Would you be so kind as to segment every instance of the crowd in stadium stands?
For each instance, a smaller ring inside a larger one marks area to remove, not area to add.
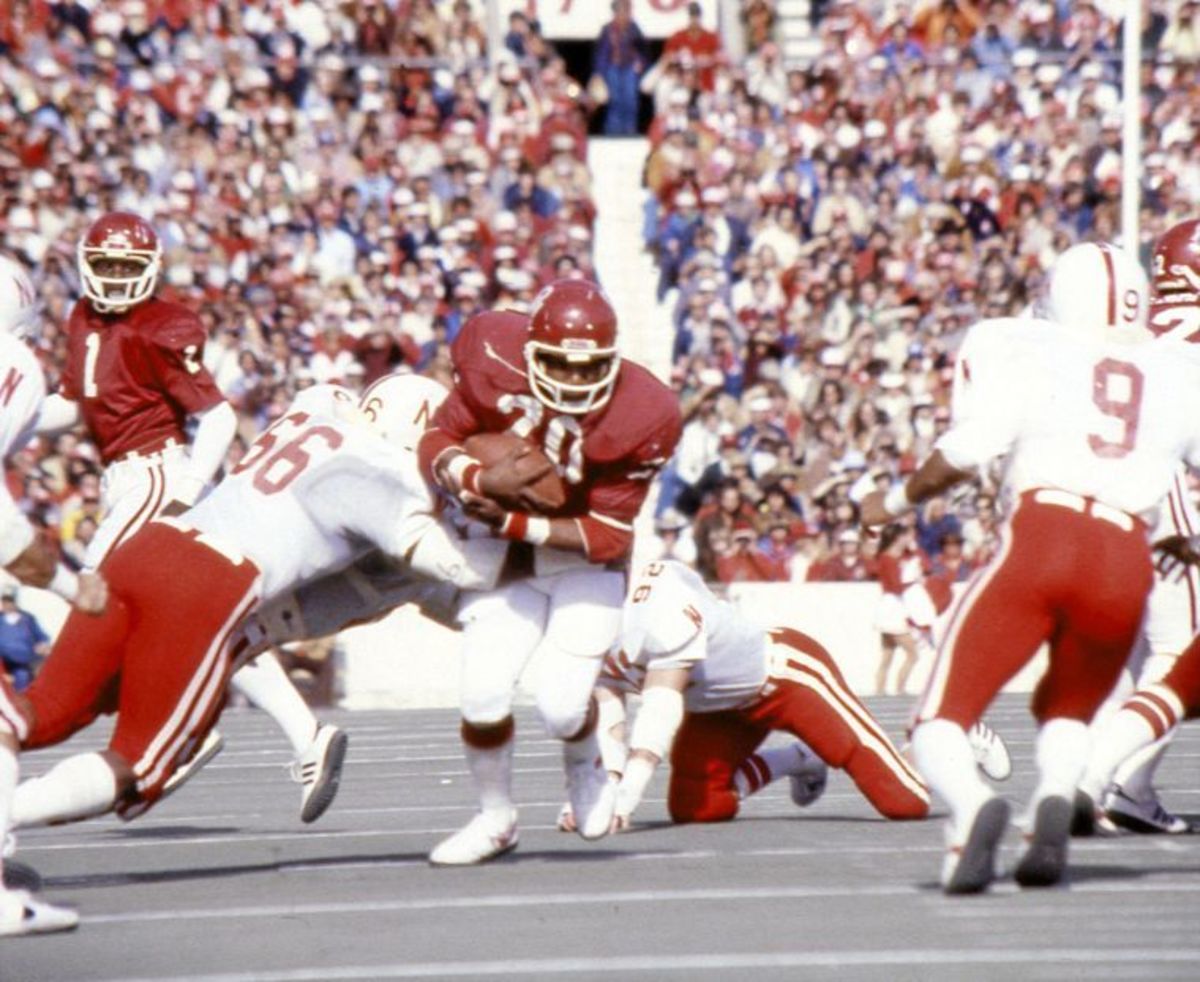
[[[739,63],[677,43],[641,79],[654,103],[645,238],[661,270],[660,295],[675,303],[674,382],[682,392],[687,420],[680,451],[665,480],[652,551],[693,561],[714,580],[864,580],[878,575],[877,543],[859,540],[854,501],[868,488],[887,486],[910,469],[948,424],[954,353],[964,330],[979,318],[1018,314],[1032,302],[1050,260],[1071,242],[1118,237],[1121,156],[1119,3],[940,0],[914,6],[830,1],[818,4],[820,55],[809,66],[784,63],[769,0],[744,0],[745,32],[754,50]],[[1142,259],[1158,232],[1196,213],[1200,200],[1200,3],[1153,1],[1144,5]],[[952,501],[935,499],[913,518],[926,569],[961,580],[995,548],[995,496],[974,489]]]
[[[581,87],[529,17],[512,15],[502,58],[489,63],[478,7],[462,0],[120,0],[108,4],[10,0],[0,11],[0,246],[35,267],[46,308],[39,344],[52,388],[61,362],[65,314],[78,291],[74,249],[87,220],[106,208],[134,210],[154,223],[166,247],[162,293],[195,306],[211,328],[206,362],[243,419],[240,446],[279,413],[297,387],[323,380],[359,387],[400,365],[445,377],[448,345],[469,315],[486,306],[527,304],[544,281],[577,271],[592,275],[593,203],[585,154],[588,110],[606,98],[605,129],[629,132],[629,76],[653,104],[645,243],[659,260],[661,295],[675,306],[674,378],[688,417],[680,452],[663,479],[652,551],[693,561],[711,580],[870,579],[877,575],[876,547],[854,531],[857,492],[905,474],[946,425],[956,339],[976,318],[1020,312],[1033,298],[1048,260],[1071,241],[1117,235],[1120,174],[1118,3],[943,0],[913,4],[814,2],[821,54],[806,66],[784,63],[772,0],[743,0],[747,58],[733,61],[694,15],[652,65],[621,0],[597,43],[591,84]],[[1200,189],[1200,3],[1150,0],[1142,30],[1148,60],[1143,72],[1145,241],[1196,210]],[[7,477],[30,514],[61,533],[65,555],[78,558],[97,523],[99,466],[93,447],[73,435],[35,443],[11,465]],[[931,503],[914,520],[928,564],[961,578],[994,548],[994,498],[975,493]]]
[[[111,208],[133,211],[152,221],[166,250],[159,294],[195,306],[211,331],[205,362],[243,419],[235,454],[286,406],[297,387],[330,380],[358,388],[401,366],[447,377],[448,345],[469,315],[490,305],[526,305],[544,282],[578,269],[591,276],[592,204],[582,91],[529,20],[513,17],[503,57],[488,64],[479,8],[463,1],[243,2],[239,0],[123,0],[102,5],[15,0],[0,5],[0,246],[34,268],[46,309],[38,341],[52,391],[63,359],[65,314],[79,291],[75,252],[81,233],[96,215]],[[60,530],[66,557],[78,559],[97,525],[99,463],[92,446],[71,433],[53,442],[35,441],[7,471],[16,498],[44,525]]]

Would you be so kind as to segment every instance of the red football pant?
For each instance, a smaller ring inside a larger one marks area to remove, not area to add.
[[[1116,682],[1136,638],[1153,573],[1144,525],[1121,513],[1106,512],[1126,519],[1126,527],[1091,513],[1092,504],[1071,494],[1064,498],[1081,502],[1081,510],[1035,500],[1036,491],[1024,494],[994,560],[977,575],[955,609],[917,715],[918,722],[941,717],[968,728],[976,722],[1001,688],[1032,659],[1043,642],[1050,642],[1049,667],[1036,688],[1030,708],[1039,723],[1055,717],[1089,721]]]
[[[894,819],[922,818],[929,812],[929,792],[912,767],[904,760],[869,711],[850,690],[829,653],[813,639],[797,631],[783,629],[771,631],[770,638],[778,648],[772,669],[769,693],[744,709],[687,715],[674,741],[667,807],[675,822],[708,822],[728,820],[736,816],[740,802],[732,781],[737,768],[773,730],[784,730],[804,740],[828,765],[845,770],[868,800],[884,816]]]
[[[204,536],[155,521],[110,555],[101,568],[111,590],[108,610],[98,618],[73,610],[34,683],[25,691],[33,710],[23,747],[34,748],[58,743],[90,724],[101,713],[117,712],[117,722],[108,746],[133,768],[138,812],[154,802],[178,763],[187,759],[220,715],[230,668],[229,650],[236,626],[257,601],[258,570],[252,563],[208,544]]]

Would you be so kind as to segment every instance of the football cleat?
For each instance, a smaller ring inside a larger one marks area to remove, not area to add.
[[[1027,835],[1027,847],[1014,872],[1015,879],[1020,885],[1028,887],[1041,887],[1055,885],[1061,880],[1066,868],[1068,848],[1074,812],[1073,804],[1065,797],[1057,795],[1048,795],[1036,805],[1032,830]]]
[[[479,813],[463,828],[438,844],[429,856],[429,862],[436,866],[457,866],[481,864],[502,856],[516,848],[519,841],[515,810],[509,809],[506,815],[499,820],[494,814]]]
[[[2,882],[0,882],[0,889],[19,890],[35,893],[42,889],[43,883],[41,875],[32,867],[11,858],[15,851],[16,841],[13,833],[8,833],[4,839],[0,854],[3,858],[2,867]]]
[[[597,739],[594,733],[584,739],[563,743],[563,760],[569,801],[579,835],[585,839],[592,840],[601,838],[609,833],[616,805],[618,783],[610,780],[601,760]]]
[[[802,762],[798,771],[789,775],[791,800],[799,807],[806,807],[816,802],[826,790],[828,774],[828,765],[802,743],[797,742],[795,746]]]
[[[199,748],[190,759],[177,767],[165,783],[159,800],[165,799],[193,777],[223,749],[224,744],[222,735],[215,729],[210,729]]]
[[[291,765],[291,779],[302,785],[301,821],[310,824],[320,818],[332,803],[337,793],[348,742],[347,734],[339,728],[331,724],[319,724],[315,737],[305,753]]]
[[[1012,772],[1011,757],[1006,744],[1001,736],[980,719],[966,732],[977,766],[983,774],[993,781],[1003,781],[1009,778]]]
[[[78,913],[72,909],[53,905],[34,898],[29,892],[22,890],[2,890],[0,894],[0,937],[28,935],[73,930],[79,923]]]
[[[576,832],[577,828],[572,807],[569,801],[562,805],[556,820],[556,830],[564,832]]]
[[[1010,807],[1003,798],[993,797],[984,803],[974,816],[964,840],[949,847],[944,862],[941,879],[944,893],[948,895],[964,895],[984,892],[995,878],[999,845],[1008,826]]]
[[[1119,785],[1111,784],[1105,792],[1102,807],[1103,815],[1115,826],[1139,834],[1160,834],[1177,835],[1192,833],[1192,827],[1188,821],[1167,811],[1152,790],[1150,799],[1139,800],[1128,795]]]
[[[1078,788],[1074,794],[1072,819],[1070,833],[1072,837],[1086,838],[1096,834],[1098,825],[1098,810],[1091,795]]]

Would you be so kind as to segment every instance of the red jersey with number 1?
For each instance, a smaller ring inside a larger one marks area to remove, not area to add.
[[[202,362],[206,333],[195,313],[180,305],[152,298],[116,316],[97,313],[86,300],[77,301],[68,320],[68,355],[62,378],[62,395],[79,403],[84,421],[106,464],[132,451],[152,452],[171,438],[183,443],[186,418],[223,402],[223,397]]]
[[[544,449],[566,484],[568,499],[555,516],[580,518],[590,557],[599,562],[621,557],[629,546],[616,541],[600,546],[601,525],[627,539],[656,472],[670,459],[681,433],[681,416],[675,394],[641,366],[623,359],[611,400],[598,410],[578,415],[557,412],[535,398],[528,383],[524,350],[528,335],[528,318],[515,312],[489,312],[477,316],[467,323],[451,348],[457,383],[434,417],[434,429],[428,431],[419,448],[427,474],[439,452],[475,433],[511,431]]]

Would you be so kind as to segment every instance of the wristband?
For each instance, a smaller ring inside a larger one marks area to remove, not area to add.
[[[46,588],[69,601],[74,601],[78,593],[79,585],[77,575],[68,569],[60,563],[56,567],[54,575]]]
[[[457,487],[450,489],[459,494],[465,491],[478,496],[482,496],[479,486],[478,477],[482,467],[479,461],[472,457],[464,451],[453,457],[445,468],[445,474]]]
[[[909,512],[914,506],[908,497],[905,483],[902,482],[891,487],[884,497],[882,504],[884,509],[890,517],[897,518]]]
[[[510,540],[528,543],[534,545],[543,545],[548,541],[551,531],[550,520],[544,517],[531,515],[521,512],[508,512],[499,530],[501,536]]]

